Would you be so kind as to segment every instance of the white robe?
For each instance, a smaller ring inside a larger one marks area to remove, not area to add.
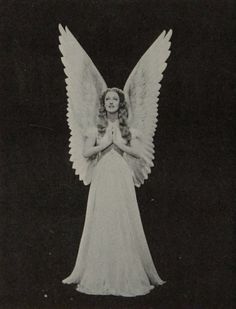
[[[138,207],[132,173],[126,161],[120,153],[111,146],[106,153],[101,156],[95,168],[89,192],[85,222],[81,240],[75,265],[71,275],[62,281],[64,284],[76,284],[76,290],[87,294],[102,295],[133,296],[144,295],[150,292],[155,286],[162,285],[164,282],[159,276],[156,270],[148,247],[143,228]],[[111,122],[106,132],[111,128]],[[107,138],[106,134],[101,138]]]

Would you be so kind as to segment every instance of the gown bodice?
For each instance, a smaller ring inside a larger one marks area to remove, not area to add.
[[[98,132],[96,140],[96,144],[99,145],[103,140],[107,140],[110,133],[116,129],[117,129],[117,139],[126,144],[126,140],[122,138],[121,133],[119,128],[119,124],[118,120],[117,120],[113,122],[109,121],[106,130],[105,134],[102,137]],[[117,146],[114,144],[112,144],[98,154],[98,159],[100,159],[106,154],[109,152],[111,152],[111,153],[115,151],[119,153],[122,157],[124,152]]]

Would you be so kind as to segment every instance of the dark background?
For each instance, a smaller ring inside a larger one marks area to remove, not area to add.
[[[178,1],[93,0],[87,1],[1,1],[1,105],[1,208],[0,309],[83,308],[146,308],[175,309],[232,308],[232,257],[233,157],[231,124],[233,119],[232,105],[233,77],[232,65],[233,21],[233,1]],[[90,296],[76,292],[72,287],[62,285],[60,281],[70,274],[76,257],[84,221],[88,190],[76,177],[69,161],[68,146],[69,131],[66,122],[66,107],[65,78],[58,48],[58,24],[67,25],[93,60],[109,86],[123,87],[128,75],[141,56],[163,30],[173,28],[172,51],[162,83],[160,99],[158,129],[155,136],[156,150],[155,166],[149,179],[137,192],[143,225],[153,258],[160,276],[168,282],[144,297],[128,298],[109,296]]]

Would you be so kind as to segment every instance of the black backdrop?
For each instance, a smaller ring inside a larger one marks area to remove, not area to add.
[[[232,282],[232,182],[233,162],[230,125],[233,119],[231,97],[233,86],[232,57],[231,48],[233,37],[233,1],[180,1],[176,0],[158,1],[113,0],[67,1],[13,1],[1,1],[1,98],[1,254],[0,261],[1,309],[38,308],[139,308],[181,309],[231,308]],[[66,101],[64,75],[58,48],[58,23],[66,24],[93,60],[109,86],[123,87],[127,77],[138,60],[163,29],[173,29],[172,52],[163,80],[160,98],[158,130],[155,137],[156,149],[155,166],[149,179],[137,192],[141,215],[146,235],[158,272],[167,283],[144,297],[128,298],[109,296],[90,296],[76,292],[69,286],[65,286],[60,283],[71,271],[75,260],[84,222],[88,189],[76,177],[69,161],[68,148],[69,131],[66,122]]]

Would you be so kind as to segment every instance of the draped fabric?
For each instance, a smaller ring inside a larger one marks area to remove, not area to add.
[[[132,171],[121,153],[112,147],[99,157],[99,158],[93,174],[89,192],[85,222],[81,240],[75,265],[73,270],[70,276],[62,281],[66,284],[76,284],[77,291],[89,294],[103,295],[132,296],[143,295],[149,293],[155,286],[162,285],[164,282],[159,276],[154,265],[145,236],[136,197]],[[102,138],[107,138],[105,134]]]

